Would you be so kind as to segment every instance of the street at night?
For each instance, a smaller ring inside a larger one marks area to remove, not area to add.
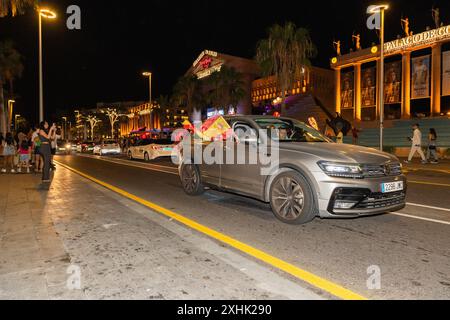
[[[418,299],[449,298],[449,247],[435,245],[449,241],[448,229],[450,224],[450,187],[448,183],[450,172],[428,171],[419,169],[408,174],[408,178],[418,182],[409,184],[408,202],[413,203],[397,214],[390,214],[351,220],[325,220],[317,219],[312,223],[301,227],[281,224],[274,218],[268,205],[243,197],[209,190],[205,195],[195,198],[185,195],[180,185],[177,169],[169,160],[152,163],[133,162],[117,157],[103,159],[89,156],[60,156],[57,160],[62,164],[181,215],[324,278],[369,298],[408,299]],[[367,268],[377,264],[382,270],[382,290],[376,291],[367,290]],[[149,219],[158,213],[148,210]],[[433,209],[421,206],[438,207]],[[290,275],[281,273],[286,278]]]
[[[386,1],[363,0],[294,2],[282,0],[272,4],[255,1],[191,0],[187,1],[0,0],[0,301],[53,301],[144,300],[151,315],[161,312],[169,319],[238,318],[273,319],[308,309],[338,314],[344,300],[369,301],[376,312],[385,312],[384,304],[398,304],[412,313],[406,302],[450,301],[450,4],[448,0]],[[107,310],[134,310],[117,304]]]

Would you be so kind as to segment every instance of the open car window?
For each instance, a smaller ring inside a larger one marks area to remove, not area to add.
[[[261,119],[255,119],[255,121],[261,129],[266,130],[269,137],[276,141],[283,142],[323,142],[328,143],[332,141],[326,137],[322,134],[316,130],[299,121],[287,119],[259,118]]]

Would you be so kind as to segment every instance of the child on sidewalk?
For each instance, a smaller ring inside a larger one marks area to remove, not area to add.
[[[26,168],[26,173],[30,173],[30,164],[29,166],[31,148],[30,143],[27,139],[23,139],[19,148],[19,160],[18,173],[21,173],[23,168]]]

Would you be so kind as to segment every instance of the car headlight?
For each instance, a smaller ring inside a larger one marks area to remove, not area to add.
[[[364,178],[363,172],[361,166],[357,164],[352,164],[338,163],[325,161],[321,161],[317,163],[321,169],[328,175],[334,177],[361,179]]]
[[[71,145],[70,144],[66,144],[65,148],[70,149],[71,149]]]

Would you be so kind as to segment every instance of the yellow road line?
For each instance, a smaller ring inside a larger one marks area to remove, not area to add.
[[[253,257],[308,283],[313,286],[321,289],[339,298],[347,300],[366,300],[368,299],[326,279],[320,277],[262,251],[214,230],[198,223],[172,211],[162,207],[156,204],[136,196],[126,191],[102,181],[59,162],[56,162],[61,166],[100,185],[125,197],[141,204],[195,230],[230,246]]]
[[[408,180],[408,183],[417,184],[428,185],[437,186],[446,187],[450,187],[450,184],[437,183],[421,181],[414,181]]]

